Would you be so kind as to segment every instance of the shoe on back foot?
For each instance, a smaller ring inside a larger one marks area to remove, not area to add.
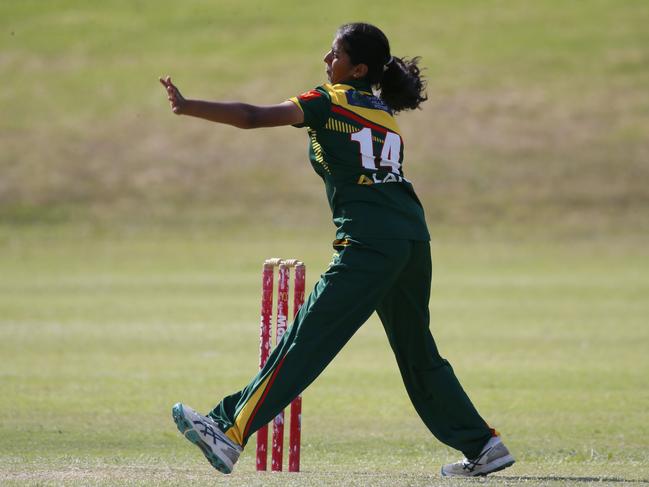
[[[172,416],[180,432],[184,435],[186,439],[198,446],[214,468],[223,473],[230,474],[243,449],[228,438],[211,418],[199,414],[191,408],[178,402],[172,409]]]
[[[469,459],[465,458],[461,461],[454,463],[442,466],[441,472],[441,476],[456,477],[484,476],[504,469],[514,464],[515,460],[501,440],[499,436],[493,436],[483,448],[480,454],[474,459]]]

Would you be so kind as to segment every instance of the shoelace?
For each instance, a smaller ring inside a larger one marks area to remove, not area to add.
[[[472,472],[474,471],[476,467],[480,465],[480,461],[493,447],[490,448],[482,452],[477,458],[471,460],[464,458],[466,459],[462,462],[462,466],[463,470],[469,470],[467,471]]]
[[[230,443],[229,439],[222,434],[221,431],[211,425],[203,420],[194,420],[193,422],[194,424],[203,426],[203,430],[199,429],[200,433],[207,437],[207,436],[211,437],[214,445],[217,445],[217,440],[221,441],[224,444],[231,450],[235,451],[238,449]]]
[[[205,436],[210,436],[212,439],[214,445],[218,444],[217,443],[217,439],[218,437],[216,432],[212,426],[206,422],[201,420],[196,421],[196,419],[193,423],[198,425],[202,425],[203,429],[198,431]]]

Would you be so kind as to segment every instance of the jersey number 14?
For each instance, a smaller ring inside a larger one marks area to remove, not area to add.
[[[375,171],[381,168],[387,168],[391,173],[400,174],[401,165],[399,161],[401,148],[401,139],[399,135],[395,133],[387,131],[385,137],[381,152],[380,157],[375,156],[371,128],[365,127],[359,131],[351,134],[351,139],[359,143],[362,165],[364,168]]]

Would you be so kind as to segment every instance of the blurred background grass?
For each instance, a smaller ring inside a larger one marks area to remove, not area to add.
[[[109,1],[99,3],[27,0],[0,5],[1,55],[4,88],[0,93],[0,221],[11,223],[78,221],[193,223],[212,226],[287,222],[321,228],[329,219],[321,185],[305,158],[306,135],[290,127],[249,132],[172,116],[156,77],[170,73],[187,96],[273,104],[324,81],[323,57],[338,24],[359,18],[380,25],[390,37],[395,55],[420,56],[427,69],[429,99],[422,110],[399,117],[406,137],[406,170],[423,200],[433,228],[490,232],[505,228],[545,234],[592,235],[606,233],[639,235],[647,230],[649,145],[649,8],[644,2],[592,0],[587,2],[512,2],[425,1],[357,3],[336,1],[310,6],[298,1],[141,2]]]

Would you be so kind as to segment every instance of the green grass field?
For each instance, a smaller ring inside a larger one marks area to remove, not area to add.
[[[302,474],[256,474],[253,450],[244,453],[232,477],[219,476],[176,430],[169,409],[179,399],[202,411],[247,382],[257,367],[261,260],[274,255],[305,259],[310,287],[329,262],[333,234],[321,184],[306,162],[306,135],[292,128],[244,132],[172,116],[156,77],[170,73],[187,96],[274,103],[324,82],[323,57],[339,24],[360,19],[376,23],[390,36],[394,55],[420,56],[427,69],[429,100],[421,110],[399,118],[407,145],[406,170],[425,206],[433,236],[432,332],[482,414],[501,431],[519,463],[479,485],[649,485],[649,188],[649,4],[633,0],[471,2],[464,0],[428,0],[308,3],[295,0],[104,2],[12,0],[0,3],[0,113],[0,485],[450,485],[475,485],[474,481],[442,481],[438,466],[458,456],[431,438],[410,406],[379,322],[373,317],[304,395]]]
[[[210,409],[221,397],[244,384],[256,369],[261,255],[297,255],[309,262],[309,286],[327,263],[328,249],[316,236],[243,233],[226,238],[218,234],[133,233],[105,234],[77,229],[15,233],[4,228],[0,234],[0,331],[2,394],[0,401],[0,473],[6,484],[176,484],[225,482],[177,432],[168,410],[179,399],[200,409]],[[646,318],[649,314],[648,252],[625,242],[558,244],[461,242],[447,239],[434,245],[435,277],[431,305],[434,335],[485,417],[502,431],[520,463],[499,477],[513,484],[537,480],[559,485],[581,485],[580,479],[591,477],[649,481],[646,414],[649,404]],[[437,483],[438,465],[457,456],[430,437],[408,402],[380,324],[372,318],[304,397],[303,475],[261,475],[254,473],[254,448],[246,452],[228,483],[234,485],[428,485]]]

